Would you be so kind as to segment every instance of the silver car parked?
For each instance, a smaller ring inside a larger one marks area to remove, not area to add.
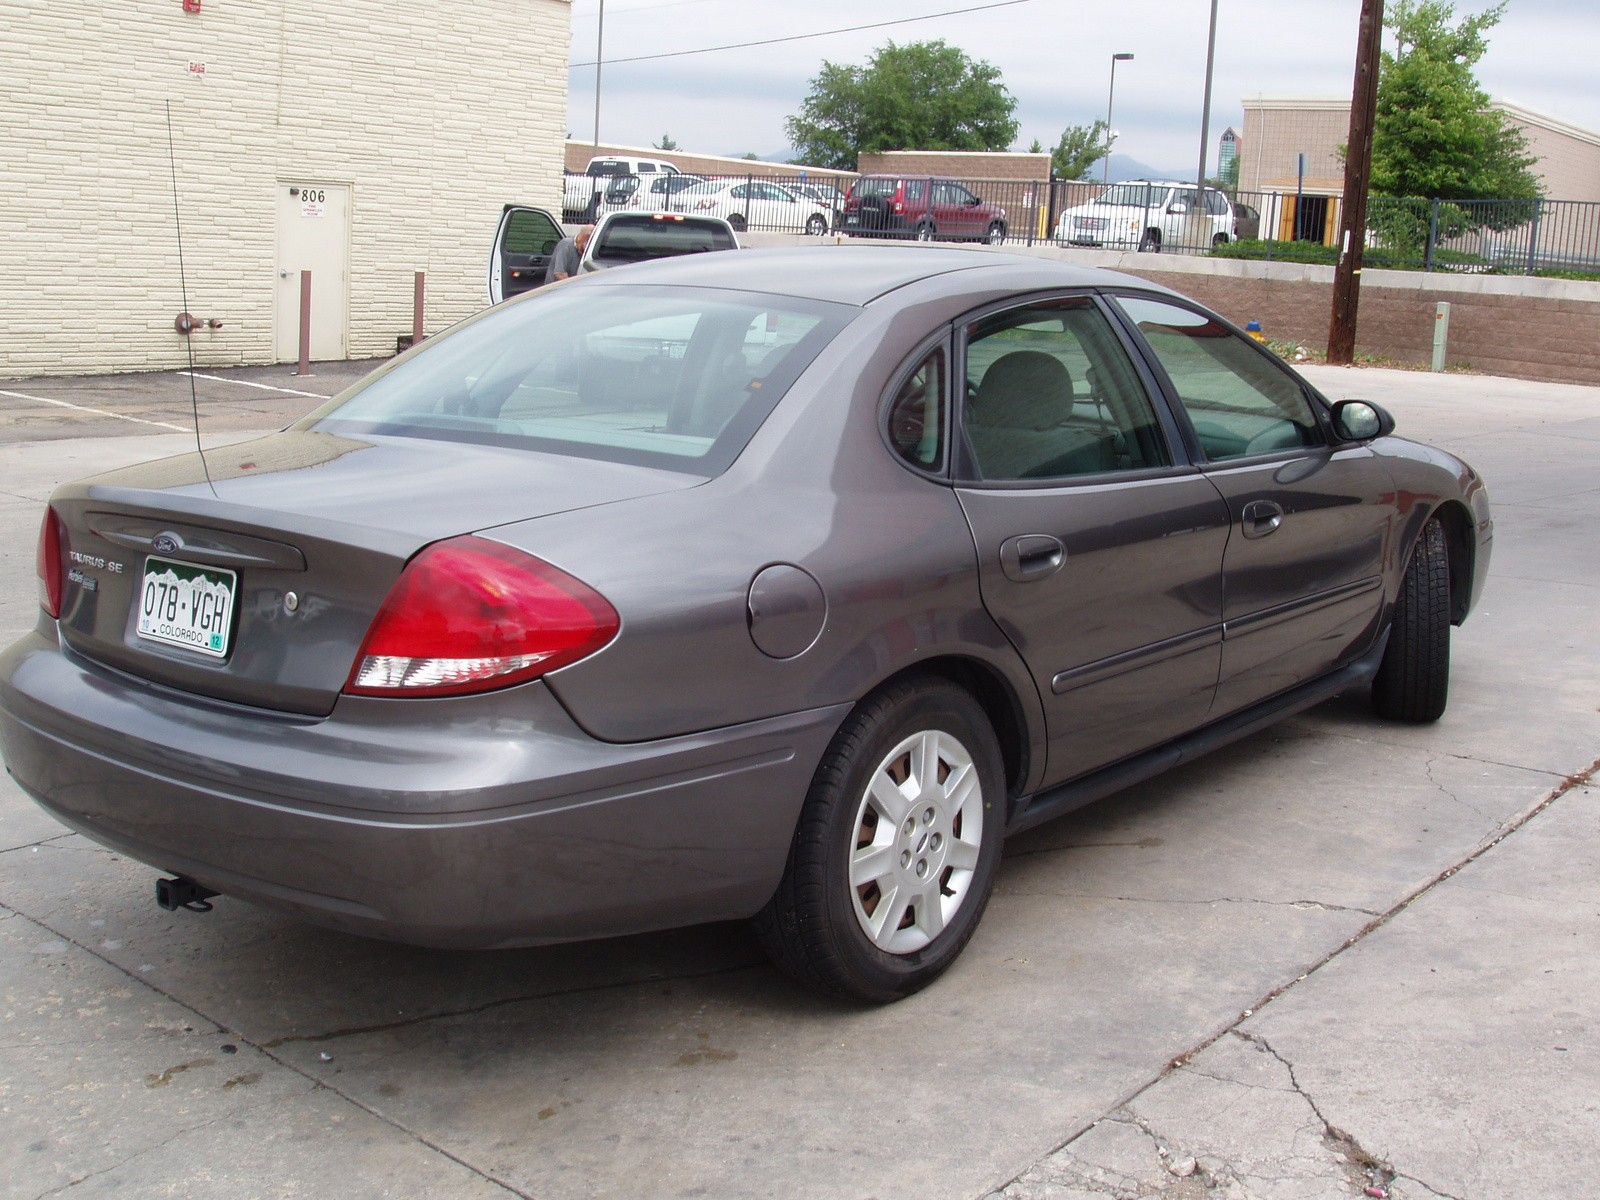
[[[1357,685],[1392,719],[1431,721],[1446,707],[1450,627],[1466,618],[1483,583],[1493,531],[1482,481],[1459,459],[1394,437],[1388,414],[1359,400],[1330,404],[1259,344],[1182,296],[1127,276],[991,252],[912,246],[841,246],[697,255],[594,274],[493,307],[414,349],[277,435],[100,475],[56,490],[42,519],[38,626],[0,657],[0,735],[7,767],[25,790],[70,827],[166,872],[158,897],[171,908],[234,895],[355,933],[447,946],[518,946],[751,916],[778,966],[821,989],[862,1001],[892,1001],[948,968],[975,930],[995,877],[1003,839]]]

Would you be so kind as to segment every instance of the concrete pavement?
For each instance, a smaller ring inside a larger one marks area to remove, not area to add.
[[[155,873],[64,831],[0,779],[0,1153],[9,1164],[0,1195],[529,1197],[1088,1198],[1150,1196],[1277,1200],[1356,1197],[1373,1187],[1397,1198],[1590,1195],[1600,1174],[1600,823],[1588,774],[1600,753],[1599,389],[1469,377],[1313,368],[1306,373],[1331,396],[1364,395],[1392,408],[1403,432],[1462,453],[1487,476],[1498,525],[1493,569],[1482,607],[1455,636],[1451,709],[1435,727],[1388,726],[1351,695],[1014,841],[979,935],[953,971],[931,990],[884,1010],[845,1009],[798,992],[766,967],[742,925],[583,945],[472,956],[397,947],[336,935],[223,899],[211,915],[163,913],[148,898]],[[191,446],[191,435],[126,418],[187,426],[188,378],[142,375],[118,380],[0,382],[0,634],[8,641],[34,620],[33,546],[41,505],[55,481]],[[320,367],[311,381],[264,368],[196,382],[207,441],[285,423],[343,381]]]

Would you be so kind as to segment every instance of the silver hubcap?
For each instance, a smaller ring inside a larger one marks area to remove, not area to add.
[[[983,829],[981,788],[972,758],[956,737],[929,729],[910,736],[894,748],[875,769],[857,810],[850,873],[852,903],[859,924],[875,946],[889,953],[909,954],[926,946],[940,934],[964,903],[977,864]]]

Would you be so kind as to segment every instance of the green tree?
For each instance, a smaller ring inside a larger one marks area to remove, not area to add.
[[[1052,154],[1052,169],[1057,179],[1076,180],[1085,178],[1093,166],[1109,154],[1106,121],[1097,119],[1090,126],[1076,125],[1065,128]]]
[[[1008,148],[1017,134],[1016,101],[1001,83],[999,71],[989,63],[971,60],[958,48],[939,40],[898,45],[892,42],[876,50],[866,66],[824,62],[798,114],[785,120],[785,131],[801,162],[852,171],[860,154],[905,149],[999,151]]]
[[[663,151],[674,151],[680,149],[679,144],[671,138],[669,133],[664,133],[659,142],[653,143],[653,147]]]
[[[1480,228],[1510,229],[1530,219],[1541,186],[1529,168],[1536,162],[1523,133],[1504,113],[1488,109],[1489,97],[1479,86],[1473,68],[1487,50],[1486,32],[1502,18],[1506,0],[1479,14],[1456,19],[1453,4],[1440,0],[1393,0],[1384,24],[1394,37],[1397,49],[1382,53],[1369,187],[1376,197],[1453,201],[1438,208],[1420,203],[1373,202],[1371,224],[1399,249],[1425,245],[1432,225],[1442,239]],[[1492,200],[1512,202],[1495,205],[1474,203]]]

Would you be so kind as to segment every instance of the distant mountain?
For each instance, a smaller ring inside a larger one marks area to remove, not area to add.
[[[1154,168],[1127,155],[1114,153],[1110,156],[1109,171],[1110,182],[1129,180],[1158,179],[1175,180],[1192,179],[1198,162],[1192,163],[1186,168],[1179,170],[1168,168]],[[1098,162],[1090,174],[1091,178],[1100,179],[1106,164]]]

